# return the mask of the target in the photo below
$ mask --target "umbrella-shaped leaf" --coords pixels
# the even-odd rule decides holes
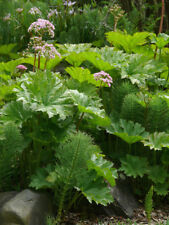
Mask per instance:
[[[87,113],[91,114],[96,115],[103,118],[105,117],[105,113],[103,109],[102,108],[101,99],[95,96],[96,97],[89,96],[84,93],[80,93],[79,91],[75,90],[70,90],[69,93],[71,97],[72,98],[74,103],[78,108],[80,112]]]
[[[127,121],[122,119],[118,122],[112,122],[110,126],[110,127],[107,128],[107,132],[115,135],[119,137],[129,144],[133,144],[134,143],[142,140],[147,134],[148,133],[144,131],[146,130],[139,124],[132,121]]]
[[[168,194],[169,190],[169,182],[164,182],[166,183],[159,183],[154,185],[154,189],[157,194],[157,195],[161,195],[166,196]]]
[[[127,156],[123,159],[119,160],[121,161],[121,166],[120,170],[125,172],[124,173],[128,176],[130,176],[136,178],[138,176],[142,177],[147,173],[148,169],[148,160],[144,157],[140,157],[127,154]]]
[[[55,115],[59,115],[61,119],[64,119],[72,113],[72,102],[69,96],[68,91],[63,85],[58,77],[54,74],[48,71],[46,72],[40,72],[26,78],[25,79],[21,85],[21,89],[16,89],[17,95],[17,101],[21,101],[28,106],[29,106],[32,111],[39,111],[44,112],[48,114],[49,118],[54,116]]]
[[[86,82],[93,84],[97,86],[100,86],[100,81],[96,81],[94,78],[94,77],[90,72],[88,69],[86,69],[79,67],[69,67],[65,69],[67,73],[68,72],[69,73],[71,77],[79,81],[80,82],[88,81]]]
[[[104,178],[108,181],[111,186],[114,186],[115,184],[115,178],[117,178],[117,170],[113,168],[111,167],[113,167],[113,163],[109,161],[104,159],[102,154],[97,153],[95,155],[94,153],[88,163],[88,168],[91,169],[95,170],[99,176],[103,177]]]
[[[163,132],[157,133],[159,132],[154,132],[156,133],[153,133],[147,136],[147,138],[142,141],[144,145],[144,146],[148,146],[151,148],[149,149],[160,150],[164,147],[165,147],[169,148],[169,134],[167,134]]]
[[[165,170],[162,166],[156,165],[151,167],[150,168],[148,174],[149,179],[150,179],[155,183],[165,183],[166,178],[168,177],[168,173],[166,169]]]

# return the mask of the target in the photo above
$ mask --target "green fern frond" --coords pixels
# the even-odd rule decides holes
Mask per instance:
[[[60,196],[60,200],[57,219],[59,222],[62,212],[67,192],[74,188],[82,192],[90,202],[93,200],[97,203],[105,205],[113,201],[113,199],[109,189],[104,181],[103,176],[107,180],[114,185],[114,177],[110,175],[112,164],[105,161],[107,160],[101,160],[101,165],[97,162],[91,161],[92,168],[88,169],[88,166],[93,155],[100,153],[99,147],[93,144],[91,137],[83,133],[79,132],[76,134],[71,134],[57,147],[55,152],[56,162],[54,170],[50,169],[49,175],[45,177],[43,171],[38,175],[34,176],[30,185],[36,188],[53,187],[56,195]],[[110,171],[106,170],[105,165],[109,167]],[[116,175],[115,171],[112,172]],[[48,186],[48,181],[50,183]],[[44,177],[44,179],[41,178]]]
[[[20,132],[20,131],[17,126],[13,123],[8,123],[4,126],[3,130],[4,138],[3,145],[3,149],[5,149],[7,151],[22,152],[23,150],[26,146],[26,142],[25,142],[23,137]]]
[[[168,129],[169,123],[169,107],[165,99],[158,97],[154,96],[151,100],[148,105],[147,112],[147,130],[151,132],[157,132],[155,131],[161,132],[165,131]],[[162,123],[161,121],[162,118]]]
[[[27,142],[25,141],[18,128],[14,123],[7,123],[0,127],[0,188],[8,187],[12,182],[11,177],[13,177],[17,176],[17,167],[19,163],[19,159],[21,154],[27,145]]]
[[[147,217],[148,222],[150,225],[151,221],[151,215],[153,208],[153,188],[154,190],[153,186],[154,185],[152,185],[149,190],[147,194],[146,193],[145,204],[145,210]]]
[[[123,103],[121,109],[121,118],[125,119],[126,120],[130,120],[134,122],[140,123],[140,124],[144,125],[144,121],[145,107],[141,103],[139,99],[134,93],[126,95],[123,101]]]
[[[120,83],[114,83],[113,88],[111,95],[111,101],[112,107],[112,111],[114,111],[118,114],[120,114],[121,113],[121,109],[125,96],[127,96],[127,95],[132,93],[134,94],[138,92],[138,91],[137,87],[133,85],[129,82],[124,82]]]

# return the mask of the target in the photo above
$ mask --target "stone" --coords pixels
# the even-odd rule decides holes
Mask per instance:
[[[1,192],[0,195],[0,211],[1,209],[5,203],[11,199],[19,193],[15,191],[10,191],[12,192]]]
[[[1,193],[0,198],[0,203],[2,202],[4,203],[0,205],[0,225],[45,225],[46,217],[47,215],[51,215],[52,213],[52,204],[49,198],[44,194],[35,192],[28,189],[26,189],[21,192],[14,195],[10,198],[5,200],[7,200],[8,201],[1,200],[1,196],[3,200],[4,198]]]
[[[105,209],[104,210],[108,216],[113,216],[117,215],[118,216],[122,216],[128,218],[132,218],[133,216],[134,210],[135,210],[139,207],[139,203],[131,191],[130,186],[126,180],[117,180],[116,182],[116,186],[114,187],[110,187],[112,195],[114,199],[114,202],[108,206],[103,208]]]

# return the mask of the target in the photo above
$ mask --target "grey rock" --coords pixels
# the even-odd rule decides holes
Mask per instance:
[[[5,203],[14,197],[19,193],[15,191],[10,191],[12,192],[1,192],[0,195],[0,211],[1,209]]]
[[[112,195],[114,199],[114,202],[108,206],[106,207],[104,207],[104,211],[105,211],[107,215],[111,216],[115,216],[115,215],[119,216],[123,216],[128,218],[132,218],[133,216],[134,210],[138,208],[139,207],[139,203],[131,191],[130,186],[127,181],[123,180],[119,180],[117,181],[116,182],[116,186],[112,188],[110,188],[111,190]]]
[[[13,197],[9,199],[5,202],[0,200],[0,202],[4,202],[0,208],[0,225],[45,225],[46,216],[52,213],[52,204],[48,197],[46,195],[39,193],[34,192],[28,189],[25,190],[13,196]]]

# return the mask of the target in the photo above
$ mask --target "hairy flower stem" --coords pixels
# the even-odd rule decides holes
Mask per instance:
[[[114,20],[114,26],[113,31],[115,32],[117,28],[117,24],[119,22],[116,20]]]
[[[79,127],[84,115],[84,111],[81,115],[76,127],[76,131],[78,132],[79,131]]]
[[[40,53],[38,56],[38,69],[40,69]]]
[[[165,2],[166,1],[162,0],[162,5],[161,14],[161,18],[159,30],[159,33],[161,33],[163,28],[164,12],[165,12]]]
[[[36,52],[34,55],[34,61],[33,68],[33,72],[35,72],[35,68],[36,60]]]
[[[46,69],[46,68],[48,60],[46,59],[44,67],[44,72]]]
[[[162,0],[162,4],[161,13],[161,17],[159,29],[159,33],[161,33],[163,28],[164,15],[165,9],[165,2],[166,1]],[[154,59],[156,59],[157,53],[157,49],[158,51],[157,45],[155,51],[154,55]]]
[[[69,184],[71,180],[73,172],[75,166],[79,151],[80,141],[80,139],[77,145],[76,151],[75,151],[73,156],[72,165],[71,165],[69,173],[67,177],[65,186],[64,186],[62,194],[60,199],[58,212],[57,217],[55,221],[55,224],[58,225],[60,224],[61,220],[62,213],[64,202],[65,196],[67,191],[69,187]]]

